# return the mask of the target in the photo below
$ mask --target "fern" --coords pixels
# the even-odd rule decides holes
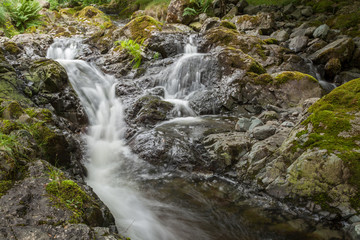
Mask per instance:
[[[184,16],[195,16],[201,13],[206,13],[211,5],[213,1],[214,0],[190,0],[190,3],[193,4],[194,7],[188,7],[184,9],[183,17]]]
[[[32,26],[36,26],[42,24],[39,20],[40,16],[39,11],[41,10],[41,6],[37,0],[7,0],[4,4],[4,5],[9,13],[11,19],[13,23],[20,32],[24,32],[25,29]]]
[[[133,40],[129,39],[131,40],[121,41],[120,43],[123,48],[126,49],[129,54],[133,56],[134,60],[133,58],[132,62],[135,62],[133,68],[137,68],[140,66],[142,59],[142,43],[139,44],[135,41],[137,40]]]

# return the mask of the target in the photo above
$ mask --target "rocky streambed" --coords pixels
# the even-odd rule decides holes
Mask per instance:
[[[313,21],[325,16],[309,12],[316,10],[305,6],[265,7],[244,6],[244,1],[226,4],[227,11],[216,13],[220,18],[203,15],[189,20],[181,18],[186,2],[171,1],[168,11],[166,24],[138,11],[126,25],[114,25],[102,12],[90,6],[76,13],[65,9],[57,13],[43,10],[50,24],[44,27],[49,34],[21,34],[11,38],[1,37],[1,106],[0,239],[26,239],[29,235],[33,239],[66,239],[81,236],[85,239],[118,239],[116,226],[120,233],[138,239],[137,231],[153,232],[148,239],[189,239],[195,236],[200,239],[358,239],[358,214],[359,106],[358,51],[358,38],[342,34],[328,26],[313,26]],[[126,162],[116,167],[111,176],[118,176],[118,185],[129,185],[136,193],[132,199],[133,190],[116,195],[118,202],[139,201],[147,215],[136,215],[118,213],[104,196],[105,186],[91,185],[91,166],[85,133],[91,132],[92,118],[80,102],[74,83],[69,81],[69,74],[61,64],[48,58],[56,58],[46,53],[51,44],[64,50],[66,56],[93,64],[78,69],[79,76],[88,72],[90,67],[116,77],[113,92],[122,104],[124,116],[115,117],[124,121],[126,130],[120,134]],[[133,68],[132,56],[115,42],[128,39],[143,41],[142,63],[138,69]],[[109,209],[102,203],[84,180],[85,178]],[[146,225],[147,216],[154,216],[148,220],[154,225]],[[329,93],[335,83],[339,87]],[[59,41],[59,37],[73,39]],[[290,14],[288,18],[278,13]]]

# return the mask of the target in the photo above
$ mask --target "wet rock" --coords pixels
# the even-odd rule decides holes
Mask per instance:
[[[219,113],[222,107],[222,105],[221,101],[219,101],[220,97],[215,93],[213,91],[205,90],[203,91],[198,91],[193,93],[188,97],[191,108],[197,113],[201,115],[206,114],[215,114]]]
[[[158,52],[161,54],[162,58],[166,58],[171,57],[183,52],[184,46],[184,42],[186,42],[186,38],[188,37],[183,35],[185,34],[174,33],[170,33],[156,32],[150,37],[148,41],[149,43],[147,46],[150,50]]]
[[[177,23],[188,24],[191,22],[192,18],[193,17],[188,15],[183,17],[184,9],[189,6],[190,1],[188,0],[172,0],[169,5],[168,8],[167,13],[166,22],[171,23]]]
[[[236,26],[239,31],[243,31],[256,30],[262,35],[269,35],[272,33],[275,26],[273,15],[268,13],[260,13],[255,16],[251,16],[247,15],[237,16],[232,19],[232,21]]]
[[[32,83],[32,86],[34,94],[41,93],[54,93],[62,91],[69,84],[67,74],[65,69],[57,62],[53,60],[46,59],[36,61],[31,65],[29,73],[26,77],[28,81]]]
[[[308,41],[308,37],[306,36],[298,36],[296,37],[291,39],[290,43],[289,44],[289,48],[294,51],[297,52],[299,52],[303,50],[307,45]]]
[[[251,145],[251,141],[245,134],[241,133],[227,133],[225,134],[213,134],[208,136],[204,139],[204,143],[207,150],[212,158],[216,159],[216,164],[220,170],[230,166],[237,162],[237,160],[247,153],[250,149]]]
[[[53,43],[53,39],[50,35],[44,34],[21,34],[14,36],[11,40],[19,46],[24,52],[24,57],[25,57],[29,59],[34,59],[47,56],[46,55],[46,53],[49,46]]]
[[[324,25],[321,25],[317,28],[316,29],[313,34],[314,38],[317,38],[326,39],[326,37],[330,29],[330,27],[326,24],[322,24]]]
[[[329,44],[323,48],[317,51],[313,54],[309,56],[310,59],[316,63],[320,64],[324,64],[332,58],[337,58],[342,62],[340,63],[345,63],[350,61],[352,57],[354,49],[354,43],[352,39],[350,38],[341,38]]]
[[[258,140],[263,140],[275,134],[276,130],[276,128],[274,126],[270,125],[263,125],[265,126],[260,126],[256,127],[251,130],[251,133],[254,138]]]
[[[146,96],[139,98],[135,103],[131,111],[133,118],[135,118],[135,122],[139,124],[149,125],[153,125],[160,121],[162,121],[166,120],[169,113],[173,108],[173,104],[170,103],[162,100],[159,97],[155,96]]]

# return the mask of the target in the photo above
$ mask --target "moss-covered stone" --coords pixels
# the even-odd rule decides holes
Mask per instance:
[[[144,96],[137,100],[134,107],[133,111],[133,115],[136,119],[136,122],[139,123],[147,125],[153,125],[156,123],[167,119],[167,115],[173,108],[173,104],[170,103],[162,100],[159,97],[155,96]]]
[[[277,73],[272,75],[273,79],[273,83],[276,85],[281,85],[287,83],[287,82],[296,80],[297,81],[308,81],[318,83],[318,80],[313,77],[310,75],[295,71],[285,71],[283,72]]]
[[[4,45],[5,52],[6,51],[11,54],[14,55],[16,55],[21,52],[20,48],[13,42],[5,42]]]
[[[46,191],[49,195],[50,199],[56,207],[67,209],[73,213],[72,220],[71,218],[70,223],[85,223],[91,226],[99,226],[98,223],[104,221],[99,206],[94,199],[87,194],[77,183],[71,180],[67,179],[59,173],[55,175],[53,170],[52,178],[57,177],[46,185]]]
[[[6,181],[0,180],[0,198],[12,187],[13,183],[13,181],[5,180]]]
[[[97,26],[101,28],[102,29],[107,29],[112,27],[113,25],[111,19],[105,14],[100,10],[92,6],[87,6],[80,11],[75,13],[74,15],[78,21],[90,24],[91,25]]]
[[[297,148],[303,151],[314,151],[314,149],[321,149],[325,150],[324,155],[325,159],[332,155],[334,159],[341,159],[335,162],[343,163],[350,170],[349,181],[345,176],[339,184],[349,183],[357,189],[357,194],[347,193],[346,196],[351,197],[350,201],[353,207],[359,209],[360,207],[360,202],[354,200],[359,197],[360,181],[360,118],[358,114],[360,107],[360,79],[355,79],[334,90],[313,105],[307,110],[312,114],[302,123],[306,129],[298,133]],[[331,186],[333,180],[329,179],[324,182]],[[312,182],[312,177],[307,180]],[[329,175],[331,173],[327,170]]]
[[[264,40],[263,40],[265,44],[279,44],[279,41],[277,39],[273,38],[269,38]]]
[[[231,22],[226,20],[222,20],[220,23],[220,26],[230,29],[232,29],[236,30],[236,25]]]
[[[154,31],[161,31],[162,29],[162,23],[149,16],[141,16],[132,20],[125,26],[123,32],[124,30],[125,35],[130,38],[137,41],[137,42],[141,42],[149,38]]]
[[[22,108],[18,102],[16,101],[6,101],[1,104],[2,110],[2,118],[7,119],[18,119],[24,112]]]
[[[29,72],[26,76],[27,80],[33,83],[32,89],[35,94],[39,92],[44,93],[56,93],[64,89],[68,84],[68,77],[65,69],[57,62],[53,60],[47,59],[39,60],[32,63]]]

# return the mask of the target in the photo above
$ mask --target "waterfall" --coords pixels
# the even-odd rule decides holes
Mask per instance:
[[[115,218],[119,232],[130,237],[135,240],[165,240],[190,239],[194,232],[185,237],[180,237],[174,232],[192,228],[180,222],[168,221],[160,217],[166,212],[175,212],[172,206],[150,199],[138,191],[139,187],[135,180],[137,176],[147,171],[148,167],[145,162],[137,158],[125,144],[123,138],[125,127],[122,104],[115,94],[115,87],[116,79],[111,76],[104,74],[95,66],[81,60],[74,60],[81,45],[79,41],[71,39],[57,39],[53,45],[48,49],[47,56],[59,62],[66,70],[70,81],[87,113],[90,124],[86,137],[87,143],[87,160],[86,166],[88,173],[87,182],[93,189],[103,202],[108,206]]]

